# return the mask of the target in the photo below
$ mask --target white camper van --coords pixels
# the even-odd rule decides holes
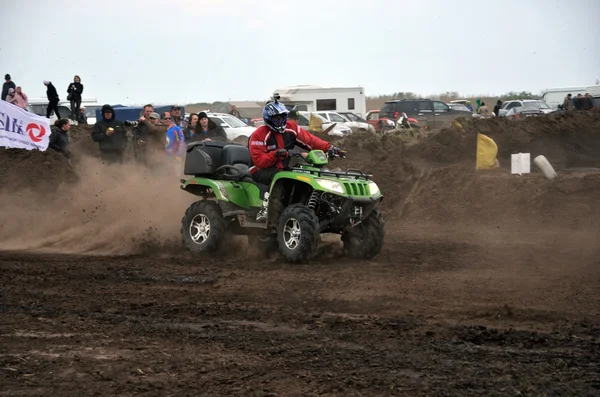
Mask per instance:
[[[566,96],[570,93],[574,99],[579,94],[585,95],[585,93],[589,93],[594,98],[600,97],[600,86],[596,85],[597,86],[581,86],[577,87],[555,88],[545,90],[542,95],[542,100],[553,109],[557,109],[559,105],[562,105]]]
[[[300,111],[316,112],[321,111],[348,112],[352,112],[364,117],[366,114],[366,97],[363,87],[344,87],[326,88],[318,86],[306,85],[283,87],[273,91],[280,96],[280,101],[289,107],[293,107]]]

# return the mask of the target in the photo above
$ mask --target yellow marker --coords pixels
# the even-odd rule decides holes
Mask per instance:
[[[312,181],[310,179],[310,178],[303,176],[297,176],[296,178],[303,181],[308,182]]]

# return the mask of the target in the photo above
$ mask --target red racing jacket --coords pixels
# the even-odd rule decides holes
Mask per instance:
[[[270,168],[275,166],[283,171],[283,158],[277,158],[275,155],[278,149],[292,150],[296,145],[306,150],[320,150],[327,151],[332,144],[318,138],[300,127],[294,122],[287,120],[285,132],[282,134],[272,131],[267,125],[260,126],[251,136],[249,140],[249,149],[253,164],[249,171],[252,174],[260,169]]]

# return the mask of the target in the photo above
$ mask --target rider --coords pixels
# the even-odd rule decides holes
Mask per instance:
[[[263,117],[265,125],[259,127],[254,131],[249,140],[249,147],[253,165],[250,169],[251,176],[256,182],[266,185],[270,185],[275,175],[286,167],[289,162],[289,151],[297,146],[309,151],[314,149],[344,155],[343,151],[327,142],[320,139],[306,131],[287,118],[289,112],[284,105],[275,100],[267,103],[263,110]],[[264,194],[263,206],[257,215],[257,222],[266,220],[268,204],[268,193]]]

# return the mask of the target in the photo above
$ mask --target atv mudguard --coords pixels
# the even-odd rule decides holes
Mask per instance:
[[[181,189],[193,194],[200,196],[205,196],[209,195],[208,189],[210,189],[218,201],[228,202],[244,209],[252,207],[259,207],[263,204],[259,188],[255,184],[248,182],[240,182],[217,180],[199,177],[193,177],[185,180],[181,179]]]

